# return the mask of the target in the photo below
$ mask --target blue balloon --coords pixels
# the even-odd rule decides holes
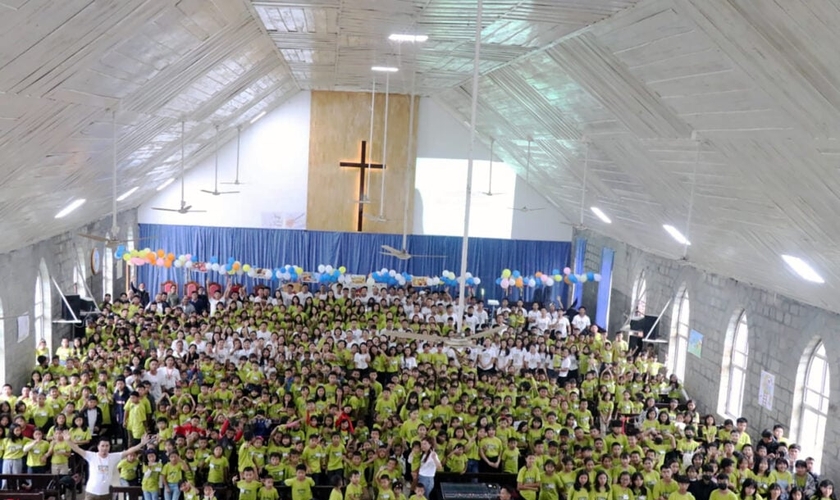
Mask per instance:
[[[557,275],[560,274],[560,270],[555,268],[556,269],[553,269],[551,274],[553,275]]]
[[[512,273],[513,278],[520,278],[521,276],[521,275],[520,271],[516,270]]]
[[[594,272],[587,272],[587,279],[590,281],[594,281]]]
[[[213,264],[218,264],[219,262],[219,261],[218,257],[214,256],[210,258],[210,263]]]
[[[501,285],[502,279],[503,278],[497,278],[495,281],[496,285]]]
[[[235,258],[231,257],[229,257],[227,261],[228,264],[231,265],[235,262]]]
[[[574,274],[570,274],[569,277],[569,281],[573,283],[577,283],[578,281],[577,276]]]

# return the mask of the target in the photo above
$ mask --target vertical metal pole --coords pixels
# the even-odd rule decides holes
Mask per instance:
[[[463,333],[466,298],[465,299],[469,231],[471,207],[472,178],[475,153],[475,143],[477,115],[479,73],[483,1],[477,0],[476,31],[474,53],[474,65],[472,85],[472,94],[470,128],[470,143],[467,176],[464,221],[464,231],[462,243],[461,262],[458,307],[458,320],[457,324],[459,334]]]

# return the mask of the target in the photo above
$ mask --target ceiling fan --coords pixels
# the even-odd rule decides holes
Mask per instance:
[[[112,113],[112,132],[113,136],[112,167],[112,216],[111,227],[108,233],[104,236],[87,233],[78,233],[80,236],[91,240],[105,243],[105,247],[113,250],[124,244],[130,243],[129,240],[118,238],[120,229],[117,223],[117,138],[116,115],[116,109]],[[142,238],[136,241],[152,239],[153,238]]]
[[[400,260],[408,260],[414,258],[447,258],[443,255],[414,255],[410,254],[407,250],[399,250],[395,248],[388,245],[381,245],[382,250],[381,254],[388,256],[394,257]]]
[[[518,211],[524,213],[530,213],[532,212],[541,211],[545,209],[544,207],[532,208],[527,206],[524,206],[520,207],[510,207],[511,210]]]
[[[235,178],[234,182],[222,182],[222,184],[229,185],[235,185],[237,186],[245,184],[240,181],[239,175],[240,173],[240,156],[241,134],[241,126],[237,126],[237,146]]]
[[[214,188],[212,191],[203,189],[201,191],[205,193],[211,194],[215,196],[226,194],[238,194],[240,191],[224,191],[220,192],[218,189],[218,178],[219,156],[219,146],[218,142],[219,134],[219,127],[217,124],[215,127],[216,132],[215,137],[215,150],[214,173]]]
[[[494,156],[493,152],[494,148],[494,139],[491,138],[490,149],[489,175],[488,191],[478,193],[489,197],[496,196],[500,195],[505,193],[492,191],[493,167]]]
[[[467,347],[475,345],[475,341],[482,338],[494,336],[504,330],[507,326],[498,326],[470,335],[464,335],[453,337],[443,337],[435,335],[417,334],[418,333],[395,331],[385,331],[382,335],[398,339],[410,340],[435,344],[441,342],[450,347],[456,348]]]
[[[152,210],[171,212],[176,212],[181,214],[194,213],[203,213],[207,210],[192,210],[192,205],[187,205],[185,198],[185,160],[184,145],[185,125],[183,121],[181,123],[181,195],[180,208],[176,209],[168,208],[152,207]]]

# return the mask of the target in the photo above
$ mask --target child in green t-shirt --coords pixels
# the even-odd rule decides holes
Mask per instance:
[[[410,496],[408,500],[426,500],[425,491],[425,486],[421,483],[418,482],[414,489],[414,495]]]
[[[284,480],[285,485],[291,487],[292,493],[292,500],[312,500],[312,488],[315,484],[314,480],[306,475],[307,466],[303,464],[299,464],[296,468],[295,477]]]
[[[47,459],[47,454],[50,448],[50,442],[43,440],[43,432],[39,429],[35,429],[33,433],[33,440],[23,446],[23,450],[27,453],[26,458],[26,462],[28,473],[35,474],[46,473],[49,467],[46,463]]]
[[[257,500],[257,494],[262,484],[256,479],[256,473],[253,467],[248,466],[243,469],[243,476],[242,480],[238,480],[238,476],[233,476],[233,481],[236,485],[239,491],[239,500]]]
[[[329,500],[344,500],[344,496],[342,492],[343,480],[340,476],[333,476],[331,480],[332,489],[330,495]]]
[[[274,481],[273,477],[269,476],[263,479],[263,485],[259,491],[258,496],[258,500],[279,500],[279,495],[278,490],[274,486]]]
[[[139,484],[137,480],[138,476],[138,470],[141,465],[135,453],[132,452],[127,454],[124,458],[117,463],[117,469],[119,473],[119,481],[121,486],[136,486]]]
[[[149,500],[157,500],[160,491],[162,487],[162,473],[163,465],[157,461],[157,456],[155,452],[151,450],[147,452],[147,464],[143,468],[143,477],[141,481],[141,487],[144,494],[144,499]],[[146,493],[150,493],[147,497]]]
[[[364,494],[364,487],[361,483],[361,474],[359,470],[353,470],[350,474],[350,481],[345,490],[344,500],[361,500]]]

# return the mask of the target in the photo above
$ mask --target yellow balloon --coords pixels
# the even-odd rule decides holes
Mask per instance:
[[[245,272],[247,272],[251,270],[251,266],[249,264],[245,264],[242,266],[242,270]]]
[[[345,274],[347,270],[345,266],[340,266],[339,269],[338,269],[341,274]]]

